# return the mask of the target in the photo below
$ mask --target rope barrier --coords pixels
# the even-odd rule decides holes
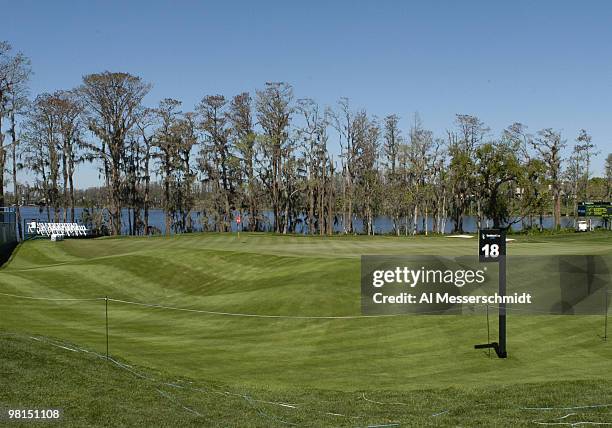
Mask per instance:
[[[198,416],[203,416],[203,415],[195,410],[188,407],[184,405],[174,397],[170,394],[166,392],[156,388],[157,392],[165,398],[177,405],[181,407],[185,410]]]
[[[109,298],[108,300],[113,302],[154,308],[171,310],[214,315],[239,317],[260,318],[289,319],[347,319],[370,318],[375,318],[399,316],[404,314],[374,315],[339,316],[303,316],[258,314],[225,312],[173,307],[164,305],[129,301]]]
[[[180,385],[173,383],[160,381],[134,370],[128,365],[93,351],[78,347],[74,348],[65,343],[55,341],[43,336],[36,337],[13,333],[1,333],[0,336],[17,336],[45,343],[55,347],[74,352],[81,352],[91,354],[98,358],[110,361],[118,367],[129,372],[133,375],[160,385],[206,393],[213,393],[225,396],[232,396],[243,399],[249,404],[262,416],[271,420],[288,425],[297,425],[291,422],[285,421],[274,415],[268,414],[253,404],[255,402],[279,406],[292,409],[299,409],[302,405],[254,399],[246,394],[217,390],[205,390],[201,388]],[[573,427],[583,425],[612,425],[612,422],[579,421],[575,422],[568,422],[562,421],[571,416],[577,415],[577,413],[570,413],[564,416],[549,419],[556,422],[547,422],[543,420],[531,420],[532,423],[540,425],[565,425]],[[582,410],[612,407],[612,404],[595,404],[590,405],[559,407],[517,407],[518,410],[542,411],[569,410]],[[203,416],[195,410],[188,408],[170,394],[157,388],[155,388],[163,397],[193,414]],[[406,403],[394,402],[382,402],[369,399],[363,392],[362,397],[365,401],[381,405],[410,405]],[[354,418],[361,418],[358,416],[351,416],[338,413],[319,411],[312,409],[316,413],[335,416]],[[451,412],[451,408],[430,415],[433,417],[437,417]],[[378,427],[399,426],[399,424],[392,423],[383,425],[373,425]]]
[[[100,359],[106,360],[111,362],[119,368],[124,370],[141,379],[149,381],[154,384],[167,386],[174,388],[188,390],[208,394],[216,394],[228,397],[233,397],[243,400],[248,404],[262,416],[287,425],[297,425],[293,423],[285,421],[273,415],[268,414],[252,403],[259,403],[276,406],[288,409],[296,410],[303,405],[257,399],[247,394],[212,389],[208,390],[196,387],[177,385],[176,383],[164,382],[132,369],[129,365],[123,363],[111,357],[107,358],[106,356],[93,351],[80,348],[76,349],[69,347],[64,343],[59,342],[43,337],[26,336],[16,333],[2,333],[0,336],[15,336],[30,339],[73,352],[81,352],[90,354]],[[329,416],[342,417],[358,419],[362,416],[352,416],[338,413],[321,411],[310,409],[316,413]],[[185,408],[177,399],[173,400],[164,394],[160,394],[175,404]],[[192,413],[197,411],[191,409],[185,409]],[[156,387],[157,392],[161,391]]]
[[[575,422],[562,421],[572,416],[577,416],[579,413],[569,413],[560,417],[549,419],[556,422],[548,422],[544,420],[532,420],[532,423],[539,425],[564,425],[572,427],[576,427],[582,425],[612,425],[611,422],[580,421]],[[519,407],[520,410],[544,411],[571,410],[577,410],[594,409],[612,407],[612,404],[597,404],[595,405],[574,406],[566,407]]]
[[[243,399],[248,403],[250,404],[252,408],[258,412],[261,415],[269,419],[274,420],[275,420],[282,423],[283,424],[291,426],[297,426],[297,424],[283,420],[273,415],[269,415],[254,404],[253,403],[252,398],[247,395],[243,395]]]
[[[456,315],[473,312],[475,308],[486,308],[487,304],[465,304],[465,308],[459,304],[451,308],[438,310],[388,314],[364,315],[328,316],[287,315],[265,314],[239,313],[176,307],[153,303],[138,302],[126,300],[102,297],[88,298],[53,298],[28,296],[5,293],[0,293],[0,296],[32,300],[49,301],[106,301],[139,306],[154,308],[211,315],[256,318],[285,319],[318,320],[334,320],[332,319],[344,320],[374,318],[387,318],[408,316],[434,314],[451,314],[450,311],[462,311]],[[539,310],[507,306],[503,309],[507,311],[517,311],[531,314],[554,315],[564,315]],[[487,306],[494,309],[502,309],[502,306],[492,305]]]
[[[82,352],[91,354],[98,358],[110,361],[115,365],[120,368],[127,371],[133,375],[156,384],[164,385],[175,388],[180,388],[207,393],[211,392],[226,396],[233,396],[245,400],[250,406],[254,407],[252,402],[259,402],[272,405],[278,405],[287,408],[295,409],[298,405],[290,405],[286,403],[280,403],[269,401],[255,399],[245,394],[232,393],[228,391],[206,391],[200,388],[194,388],[182,386],[167,382],[163,382],[132,369],[127,365],[112,358],[108,358],[104,355],[84,349],[74,349],[46,338],[30,336],[24,336],[17,334],[2,334],[27,338],[59,348],[75,352],[83,351]],[[160,389],[156,388],[160,395],[177,405],[192,413],[203,416],[196,411],[185,406],[168,393],[164,393]],[[283,421],[275,417],[269,415],[259,409],[256,409],[260,415],[274,420]],[[296,424],[288,423],[291,426]]]
[[[34,300],[57,301],[92,301],[105,300],[102,297],[98,298],[54,298],[38,297],[18,295],[5,293],[0,293],[0,295],[9,297],[25,299]]]
[[[130,301],[108,298],[108,301],[120,303],[155,308],[204,314],[211,315],[257,318],[290,319],[315,320],[344,319],[384,318],[414,315],[410,313],[382,314],[376,315],[359,315],[337,316],[314,316],[292,315],[278,315],[262,314],[240,313],[213,311],[175,307],[157,304]],[[426,314],[447,313],[449,309],[444,310],[421,312],[418,314]]]
[[[366,397],[365,393],[366,392],[362,393],[362,398],[366,401],[376,404],[385,405],[402,405],[406,406],[410,404],[398,402],[381,402],[369,399]]]
[[[612,425],[612,423],[606,422],[583,421],[575,422],[546,422],[539,420],[533,420],[532,422],[539,425],[564,425],[572,427],[576,427],[582,425]],[[559,418],[554,418],[551,420],[562,420],[568,417],[577,415],[575,413],[571,413]]]
[[[598,404],[596,405],[577,406],[569,407],[520,407],[521,410],[535,410],[539,411],[544,410],[573,410],[582,409],[597,408],[612,407],[612,404]]]

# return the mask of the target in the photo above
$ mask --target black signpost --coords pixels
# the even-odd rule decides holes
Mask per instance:
[[[480,262],[497,262],[499,269],[499,289],[498,294],[502,297],[506,295],[506,233],[504,229],[483,229],[479,231],[479,248],[478,250]],[[494,342],[485,344],[475,345],[475,349],[493,348],[499,358],[507,358],[506,343],[506,304],[502,302],[499,306],[499,342]]]

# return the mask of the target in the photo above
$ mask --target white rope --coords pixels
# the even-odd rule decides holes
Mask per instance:
[[[106,300],[102,297],[96,298],[55,298],[37,297],[18,295],[11,294],[5,293],[0,293],[0,295],[15,298],[27,299],[32,300],[57,301],[91,301]]]
[[[412,316],[422,314],[447,314],[453,310],[460,310],[464,313],[464,308],[460,305],[447,309],[428,311],[389,314],[363,315],[329,316],[276,315],[264,314],[239,313],[183,308],[151,303],[137,302],[119,299],[115,299],[109,297],[107,301],[154,308],[213,315],[257,318],[290,319],[319,320],[338,319],[343,320],[373,318],[384,318],[408,316]],[[0,293],[1,296],[31,300],[52,301],[105,301],[106,297],[84,298],[60,298],[38,297],[10,294],[8,293]],[[547,311],[542,311],[531,309],[506,306],[505,311],[520,311],[526,313],[554,315],[558,315]],[[487,306],[483,304],[468,304],[465,309],[473,311],[479,307],[483,308]],[[489,305],[489,309],[495,309],[499,310],[503,308],[495,305]]]
[[[215,315],[241,317],[260,318],[291,319],[343,319],[379,318],[388,317],[393,317],[409,315],[410,314],[394,314],[372,315],[337,316],[302,316],[298,315],[294,316],[290,315],[277,315],[261,314],[239,313],[225,312],[183,308],[174,307],[156,304],[128,301],[124,300],[108,298],[108,302],[113,302],[163,309],[188,312],[199,313],[211,315]]]
[[[297,408],[297,405],[293,404],[284,403],[280,402],[276,402],[268,401],[264,400],[252,399],[253,401],[262,403],[267,404],[275,405],[277,406],[290,408],[295,409]]]
[[[534,423],[542,425],[565,425],[573,427],[583,425],[612,425],[612,423],[605,422],[583,421],[571,423],[569,422],[565,422],[549,423],[534,421]]]
[[[246,394],[236,393],[226,391],[204,390],[200,388],[178,385],[175,383],[164,382],[160,381],[131,369],[128,365],[96,352],[80,348],[76,349],[69,347],[44,337],[25,336],[15,333],[2,333],[0,336],[15,336],[27,338],[40,342],[46,343],[55,347],[74,352],[80,352],[89,353],[101,359],[110,361],[117,366],[140,378],[171,387],[184,389],[207,393],[214,393],[227,396],[233,396],[244,399],[248,403],[259,413],[263,416],[288,425],[296,425],[283,420],[275,416],[267,414],[252,404],[255,402],[280,406],[285,408],[298,409],[301,405],[255,399]],[[558,418],[553,418],[550,420],[559,422],[546,422],[542,420],[534,420],[531,422],[540,425],[565,425],[573,427],[583,425],[612,425],[612,422],[603,422],[587,421],[569,422],[561,421],[569,417],[577,414],[575,413],[570,413],[566,415]],[[574,406],[564,407],[518,407],[522,410],[544,411],[557,410],[573,410],[612,407],[612,404],[597,404],[593,405]],[[409,405],[405,403],[381,402],[369,399],[363,392],[361,397],[366,401],[377,404],[384,405]],[[181,403],[171,399],[168,394],[156,388],[163,396],[191,412],[201,416],[203,416],[193,409],[186,408]],[[334,416],[354,418],[361,418],[358,416],[352,416],[331,412],[325,412],[314,410],[314,412],[327,415]],[[450,409],[430,415],[436,417],[450,412]],[[382,426],[396,426],[393,424],[389,425],[379,425]]]
[[[297,424],[283,420],[273,415],[270,415],[265,412],[252,403],[252,399],[247,395],[243,395],[242,397],[246,402],[250,404],[252,408],[256,410],[259,414],[269,419],[278,421],[286,425],[293,426],[297,426]]]
[[[137,302],[111,298],[109,297],[107,301],[154,308],[213,315],[258,318],[289,319],[320,320],[337,319],[343,320],[373,318],[384,318],[408,316],[423,314],[437,314],[448,313],[453,310],[464,310],[461,305],[446,309],[416,312],[388,314],[366,315],[328,316],[277,315],[263,314],[239,313],[183,308],[151,303]],[[86,298],[59,298],[37,297],[11,294],[7,293],[0,293],[1,296],[31,300],[52,301],[105,301],[106,297]],[[525,308],[507,307],[503,308],[507,311],[521,311],[527,313],[556,315],[548,311],[542,311]],[[469,310],[473,310],[478,307],[487,307],[483,304],[472,304],[465,307]],[[502,309],[502,307],[494,305],[487,305],[491,309]]]
[[[61,345],[56,344],[51,342],[46,342],[53,346],[63,349],[68,350],[74,352],[79,352],[79,350],[77,349],[75,349]],[[43,341],[41,339],[34,337],[30,337],[31,339],[39,341]]]
[[[385,405],[408,405],[410,404],[398,402],[381,402],[372,400],[366,397],[365,393],[366,392],[362,393],[362,398],[366,401],[376,404]]]
[[[571,422],[545,422],[538,420],[533,420],[532,422],[539,425],[565,425],[573,427],[583,425],[612,425],[612,423],[604,422],[585,421]],[[551,420],[561,420],[566,418],[570,416],[576,415],[575,413],[571,413],[559,418],[554,418]]]
[[[160,383],[171,387],[197,390],[194,388],[184,387],[171,383],[162,382],[131,369],[128,365],[122,363],[110,357],[107,360],[107,357],[92,351],[82,350],[87,353],[91,353],[99,358],[110,361],[120,368],[125,370],[138,377],[155,383]],[[273,416],[271,416],[257,408],[250,402],[260,402],[268,404],[279,405],[285,407],[296,408],[295,406],[284,403],[279,403],[268,401],[254,399],[244,394],[231,393],[227,391],[223,392],[217,392],[225,396],[229,395],[238,397],[244,400],[252,406],[259,413],[263,416],[274,419],[289,425],[295,425],[295,424],[287,422]],[[180,406],[186,410],[199,416],[203,416],[196,411],[185,406],[169,394],[164,392],[157,388],[155,389],[168,400]],[[37,341],[46,343],[52,346],[76,352],[79,352],[79,350],[60,345],[51,340],[38,337],[29,336],[29,338]],[[200,389],[196,389],[201,392],[207,392]]]
[[[574,427],[582,425],[612,425],[612,423],[608,422],[583,421],[571,422],[561,421],[569,417],[577,415],[577,413],[569,413],[565,415],[557,418],[551,418],[552,421],[559,421],[557,422],[547,422],[543,420],[532,420],[533,423],[540,425],[564,425]],[[612,404],[599,404],[597,405],[574,406],[568,407],[520,407],[521,410],[550,411],[551,410],[572,410],[589,409],[611,407]]]
[[[203,415],[196,411],[184,405],[179,401],[172,396],[172,395],[161,390],[156,388],[157,392],[165,398],[181,407],[185,410],[198,416],[203,416]]]
[[[164,382],[134,370],[128,365],[118,361],[111,357],[107,357],[96,352],[80,348],[75,349],[64,346],[48,338],[30,336],[26,336],[16,333],[2,333],[0,336],[14,336],[27,338],[48,344],[52,346],[75,352],[82,352],[91,354],[98,358],[109,361],[118,367],[129,372],[135,376],[148,381],[166,386],[194,391],[204,393],[211,393],[226,396],[231,396],[245,401],[255,409],[260,415],[283,423],[289,425],[295,425],[297,424],[285,421],[275,416],[267,414],[260,409],[253,405],[254,402],[282,407],[297,410],[300,405],[294,404],[257,399],[246,394],[227,391],[215,390],[205,390],[201,388],[178,385],[176,383]],[[315,410],[309,410],[320,414],[351,418],[360,418],[360,416],[353,416],[330,412],[326,412]],[[180,402],[175,403],[182,406]]]
[[[571,410],[582,409],[595,408],[612,407],[612,404],[599,404],[595,405],[576,406],[570,407],[520,407],[521,410]]]

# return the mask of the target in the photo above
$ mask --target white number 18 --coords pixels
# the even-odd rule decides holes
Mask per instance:
[[[495,258],[499,256],[499,245],[497,244],[487,244],[482,247],[482,250],[487,258],[491,257]]]

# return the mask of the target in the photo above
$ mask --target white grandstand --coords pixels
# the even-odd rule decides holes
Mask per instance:
[[[60,240],[66,237],[71,237],[86,236],[90,233],[86,226],[75,223],[57,223],[45,222],[31,221],[27,223],[27,233],[30,235],[49,236],[52,240]]]

